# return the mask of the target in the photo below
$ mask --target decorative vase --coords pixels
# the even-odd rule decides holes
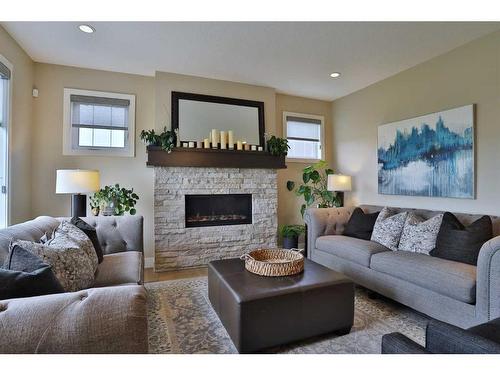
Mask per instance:
[[[298,248],[298,237],[296,236],[292,237],[283,237],[283,248],[287,249]]]
[[[115,214],[115,210],[116,202],[114,201],[108,201],[110,202],[106,202],[101,208],[102,215],[107,216],[114,216]]]

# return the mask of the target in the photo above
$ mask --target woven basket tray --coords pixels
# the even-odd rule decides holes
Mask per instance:
[[[297,274],[303,272],[304,268],[304,257],[300,252],[303,250],[291,249],[257,249],[241,256],[241,259],[245,260],[245,269],[251,272],[263,276],[287,276]]]

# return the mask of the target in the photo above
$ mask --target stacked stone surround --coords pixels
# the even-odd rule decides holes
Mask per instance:
[[[184,167],[155,167],[154,199],[155,255],[155,271],[162,271],[201,266],[212,260],[237,257],[253,249],[264,247],[277,247],[277,171],[270,169],[206,168]],[[187,194],[252,194],[253,224],[185,228],[185,201],[183,197]]]

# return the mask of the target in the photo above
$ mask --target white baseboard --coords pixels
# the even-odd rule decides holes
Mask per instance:
[[[154,266],[154,257],[146,257],[144,260],[144,264],[145,268],[153,268]]]

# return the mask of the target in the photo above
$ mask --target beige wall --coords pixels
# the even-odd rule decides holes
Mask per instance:
[[[276,94],[276,135],[283,136],[283,112],[293,112],[307,114],[319,115],[325,117],[325,143],[326,155],[325,160],[331,160],[331,146],[332,140],[331,123],[331,102],[311,99],[281,94]],[[278,221],[279,225],[288,224],[302,224],[303,222],[300,212],[300,208],[303,202],[302,197],[298,198],[293,192],[289,192],[286,187],[287,180],[293,180],[299,183],[302,179],[302,169],[311,164],[309,163],[287,162],[287,169],[278,170]]]
[[[500,182],[500,169],[498,165],[500,158],[500,99],[499,95],[500,47],[500,33],[497,32],[472,42],[362,90],[333,102],[333,142],[332,146],[334,163],[342,172],[353,176],[353,193],[348,195],[350,203],[374,204],[437,209],[481,213],[500,214],[500,201],[498,197]],[[377,190],[377,162],[376,158],[377,128],[381,124],[472,103],[475,103],[477,112],[476,133],[476,156],[477,200],[378,195]]]
[[[55,169],[73,168],[92,169],[100,169],[101,185],[118,183],[123,186],[133,187],[140,197],[137,207],[138,212],[145,216],[145,249],[147,257],[152,256],[154,243],[153,238],[153,170],[146,167],[146,150],[139,138],[140,130],[154,128],[154,77],[148,77],[46,64],[35,63],[35,85],[39,90],[39,97],[34,100],[34,109],[32,159],[33,168],[32,177],[33,184],[32,195],[32,215],[67,216],[70,212],[70,195],[55,195]],[[63,106],[63,91],[64,87],[116,92],[136,95],[136,157],[132,157],[62,156]]]
[[[32,88],[34,76],[34,64],[30,58],[0,25],[0,54],[13,65],[12,80],[12,106],[11,121],[9,131],[9,150],[10,178],[9,186],[10,198],[10,224],[18,223],[31,218],[31,137],[32,111]]]

